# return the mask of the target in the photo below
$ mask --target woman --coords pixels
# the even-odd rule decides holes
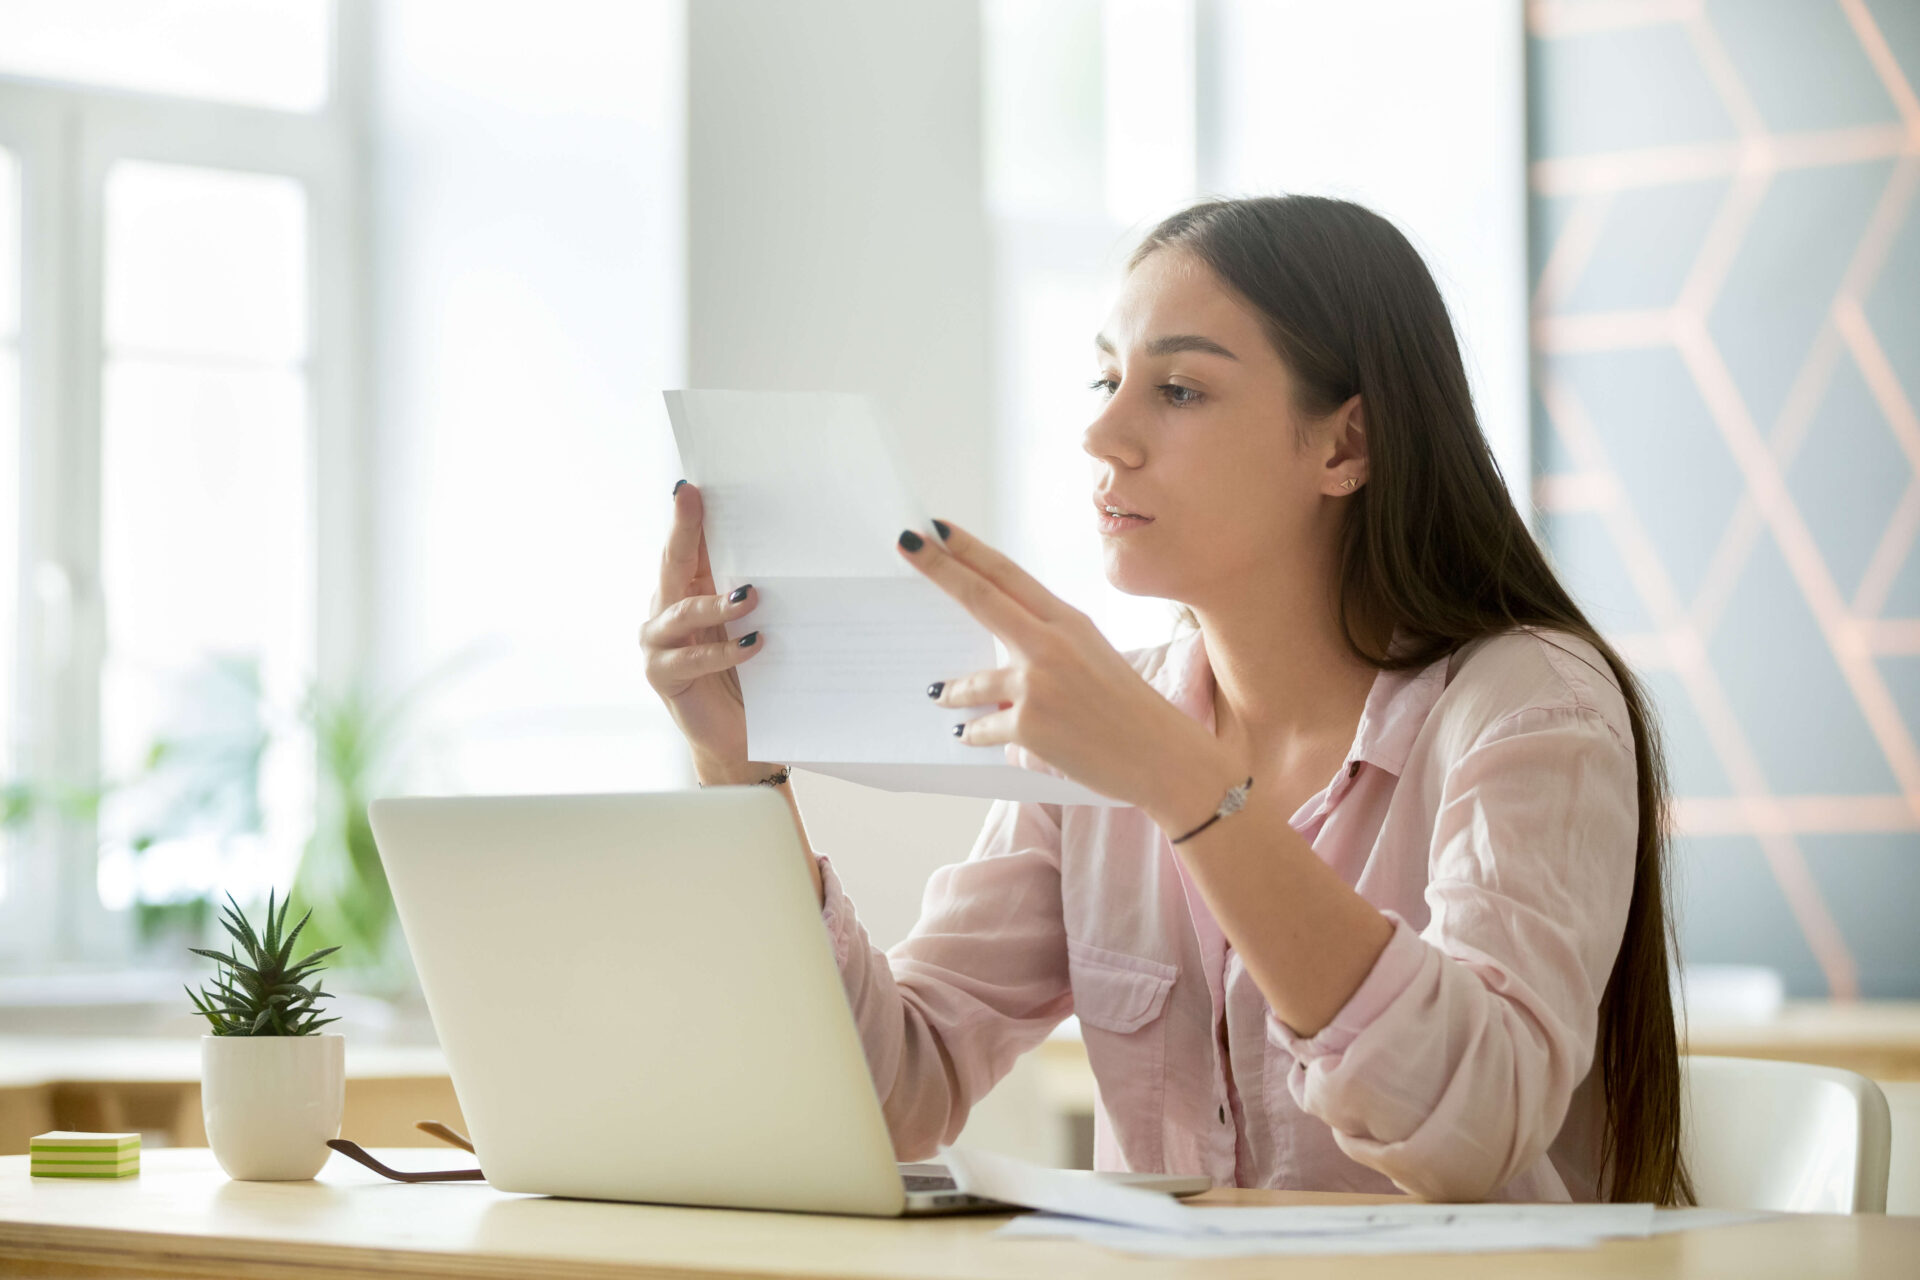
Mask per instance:
[[[1108,579],[1122,591],[1180,601],[1187,631],[1164,645],[1119,654],[1083,616],[967,531],[938,522],[941,542],[902,533],[899,552],[1007,643],[1011,665],[937,682],[926,692],[945,708],[990,708],[954,732],[1128,802],[1128,808],[995,803],[968,861],[934,874],[914,933],[886,955],[871,947],[830,865],[802,841],[899,1155],[919,1159],[958,1134],[970,1106],[1068,1013],[1077,1013],[1100,1091],[1096,1167],[1210,1174],[1217,1184],[1412,1193],[1435,1200],[1692,1200],[1679,1149],[1679,1076],[1667,957],[1663,764],[1645,692],[1557,582],[1514,508],[1480,429],[1444,303],[1417,253],[1389,222],[1350,202],[1292,196],[1204,203],[1165,220],[1140,245],[1096,348],[1103,407],[1086,431]],[[642,636],[649,678],[691,743],[701,783],[784,782],[784,772],[749,759],[735,667],[759,648],[757,633],[728,644],[721,625],[753,610],[752,589],[714,595],[693,487],[679,487],[659,595]]]

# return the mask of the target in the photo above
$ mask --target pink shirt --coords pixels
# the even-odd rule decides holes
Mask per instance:
[[[1595,1200],[1601,1096],[1593,1065],[1599,1002],[1625,928],[1638,826],[1635,757],[1625,703],[1597,650],[1568,634],[1522,632],[1482,640],[1424,669],[1376,675],[1345,765],[1289,819],[1328,865],[1395,924],[1391,940],[1348,1003],[1318,1035],[1302,1039],[1276,1018],[1158,827],[1138,808],[995,802],[968,859],[932,875],[914,931],[886,954],[872,947],[826,858],[824,916],[899,1157],[920,1160],[957,1136],[972,1104],[1069,1014],[1077,1014],[1098,1088],[1095,1167],[1208,1175],[1218,1185],[1409,1193],[1436,1200]],[[1125,655],[1173,703],[1214,729],[1213,682],[1201,632]]]

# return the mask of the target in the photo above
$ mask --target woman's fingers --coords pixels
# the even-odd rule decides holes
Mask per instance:
[[[646,654],[646,677],[657,691],[677,690],[704,676],[732,668],[750,659],[764,647],[761,635],[755,630],[735,640],[727,640],[668,648],[649,648]]]
[[[1010,596],[1035,616],[1047,622],[1057,623],[1074,619],[1078,613],[1007,556],[959,526],[943,521],[935,521],[943,530],[942,545],[953,555]]]
[[[683,646],[700,637],[701,631],[722,628],[726,622],[750,613],[758,604],[757,596],[750,583],[723,597],[713,594],[689,595],[660,610],[643,625],[640,634],[642,648],[670,648]]]
[[[669,532],[662,554],[659,592],[656,598],[656,612],[662,611],[692,594],[704,560],[704,545],[700,496],[695,486],[682,482],[673,495],[673,512]]]

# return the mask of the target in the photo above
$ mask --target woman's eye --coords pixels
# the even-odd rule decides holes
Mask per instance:
[[[1202,397],[1198,391],[1175,384],[1162,384],[1158,389],[1162,391],[1170,403],[1181,406],[1197,403]]]
[[[1088,384],[1089,388],[1099,392],[1109,399],[1116,392],[1118,384],[1111,379],[1096,379]]]

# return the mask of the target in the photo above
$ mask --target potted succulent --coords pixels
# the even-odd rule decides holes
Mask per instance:
[[[329,997],[318,980],[308,984],[333,946],[290,960],[305,917],[289,933],[284,930],[287,908],[270,893],[264,933],[255,931],[230,895],[221,922],[236,944],[229,953],[189,948],[220,966],[209,988],[188,992],[197,1012],[208,1020],[212,1031],[202,1037],[202,1108],[209,1143],[221,1167],[236,1180],[298,1180],[314,1177],[330,1156],[326,1142],[338,1136],[344,1104],[344,1037],[318,1029],[338,1018],[320,1017],[316,1002]]]

